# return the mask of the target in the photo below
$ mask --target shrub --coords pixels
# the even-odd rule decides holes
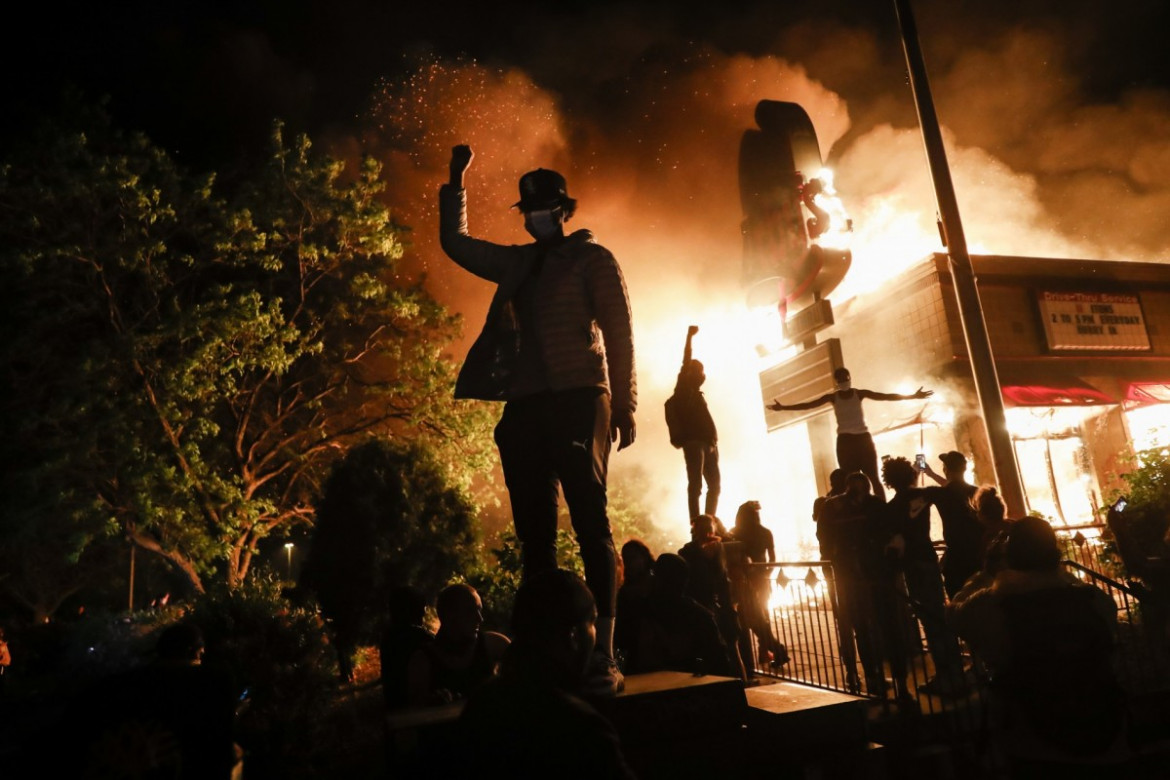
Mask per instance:
[[[247,692],[247,702],[242,708],[237,721],[237,740],[245,750],[248,777],[302,777],[312,775],[312,747],[326,741],[326,717],[335,695],[336,657],[326,638],[323,621],[315,606],[291,604],[283,595],[278,578],[255,576],[237,590],[217,589],[198,602],[190,618],[204,633],[206,648],[205,663],[227,673],[240,693]]]

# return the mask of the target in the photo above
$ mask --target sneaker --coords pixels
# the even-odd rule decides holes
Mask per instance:
[[[588,669],[584,686],[585,692],[590,695],[600,697],[607,697],[614,696],[624,690],[624,677],[615,660],[611,657],[603,653],[595,652],[592,658]]]

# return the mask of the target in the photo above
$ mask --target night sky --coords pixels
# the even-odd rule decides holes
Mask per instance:
[[[408,58],[431,54],[446,58],[463,55],[492,66],[519,67],[561,100],[564,108],[592,118],[605,117],[612,101],[606,90],[651,61],[671,67],[701,47],[723,55],[775,56],[807,66],[810,75],[852,102],[897,88],[903,68],[891,1],[845,0],[818,3],[756,2],[691,3],[597,1],[585,3],[477,2],[424,3],[292,0],[288,2],[43,3],[24,6],[20,24],[9,21],[3,53],[9,106],[44,97],[65,82],[111,98],[116,117],[198,164],[215,162],[262,142],[272,116],[315,134],[352,130],[380,79],[409,72]],[[1117,105],[1136,90],[1152,90],[1164,101],[1170,89],[1170,63],[1164,43],[1170,15],[1163,0],[917,0],[914,5],[932,73],[945,74],[980,50],[992,56],[1015,36],[1035,36],[1025,47],[1047,64],[1051,76],[1085,104]],[[906,123],[909,104],[902,95],[887,120]],[[1010,71],[985,75],[1007,91],[1013,90]],[[874,118],[854,116],[856,133]]]

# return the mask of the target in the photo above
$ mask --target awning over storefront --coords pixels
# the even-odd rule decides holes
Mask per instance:
[[[1127,389],[1126,400],[1141,403],[1170,403],[1170,384],[1160,383],[1130,383]]]
[[[1017,406],[1084,406],[1117,404],[1118,400],[1075,376],[1049,370],[1030,372],[1026,380],[1021,376],[1019,366],[1006,371],[1000,370],[1000,386],[1006,404]]]

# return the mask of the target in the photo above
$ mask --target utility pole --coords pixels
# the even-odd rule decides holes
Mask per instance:
[[[909,0],[894,0],[913,93],[934,188],[965,340],[977,394],[991,449],[993,471],[1010,517],[1023,517],[1026,512],[1025,499],[1012,441],[1007,428],[1003,401],[983,312],[967,246],[916,26]]]

